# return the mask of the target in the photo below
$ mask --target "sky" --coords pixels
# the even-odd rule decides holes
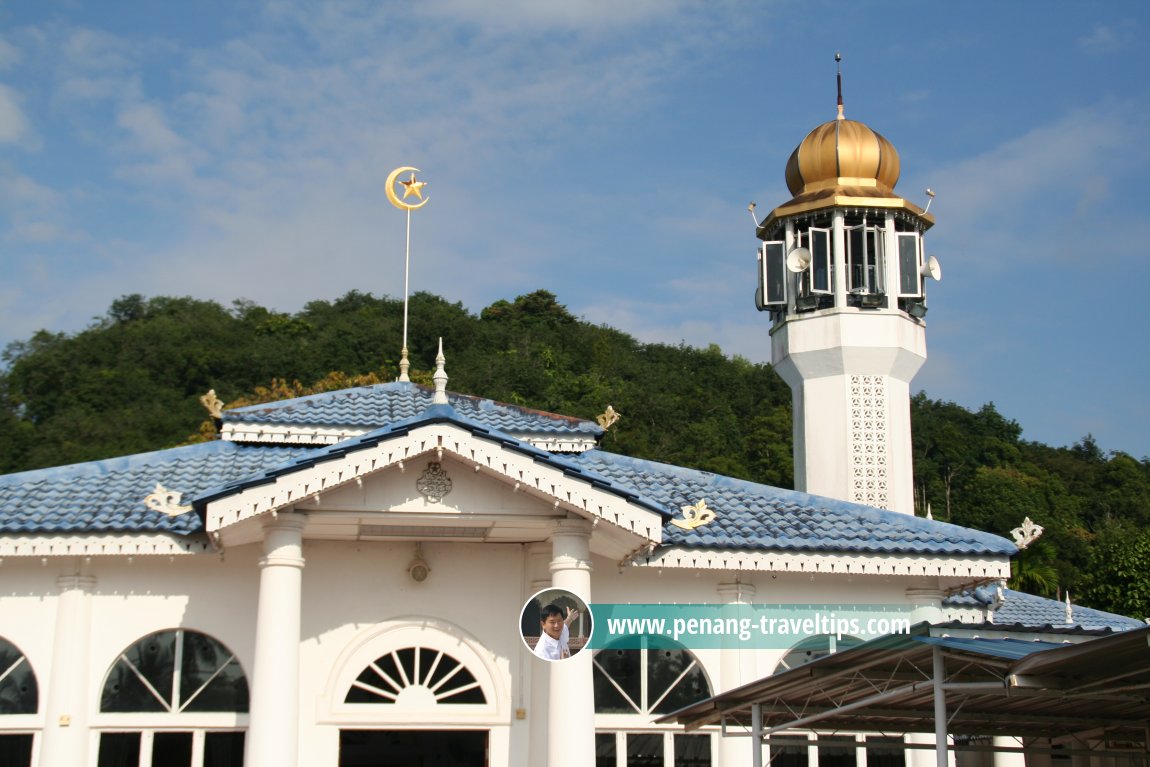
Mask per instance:
[[[754,309],[756,241],[747,203],[755,200],[760,215],[788,200],[784,163],[807,132],[835,115],[835,52],[841,50],[846,114],[885,135],[901,153],[902,176],[895,191],[922,206],[928,186],[936,192],[925,248],[942,262],[943,280],[928,286],[927,361],[911,388],[975,410],[988,402],[1022,426],[1024,438],[1063,447],[1092,434],[1102,449],[1150,457],[1150,350],[1144,288],[1150,281],[1146,180],[1150,173],[1150,3],[1001,3],[611,0],[392,1],[202,0],[190,2],[44,0],[0,4],[0,347],[41,330],[76,333],[125,294],[184,295],[230,303],[241,298],[284,312],[355,290],[402,297],[406,215],[387,203],[384,180],[396,166],[420,167],[429,203],[411,216],[411,289],[436,293],[473,311],[543,287],[578,317],[624,330],[642,341],[710,345],[757,362],[770,362],[769,320]]]

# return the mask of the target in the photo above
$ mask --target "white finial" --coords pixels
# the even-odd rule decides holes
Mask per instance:
[[[926,512],[926,518],[930,520],[933,520],[932,512],[930,503],[928,501]]]
[[[408,373],[410,365],[408,358],[408,349],[405,345],[401,351],[401,359],[399,364],[400,372],[398,379],[399,382],[409,382],[410,380]]]
[[[446,393],[446,386],[448,379],[445,369],[445,357],[443,353],[443,347],[442,338],[440,338],[436,360],[436,370],[433,376],[433,380],[435,385],[435,391],[432,401],[433,404],[448,404],[448,399]]]
[[[1074,623],[1073,612],[1069,590],[1067,590],[1065,598],[1065,621],[1068,625]]]

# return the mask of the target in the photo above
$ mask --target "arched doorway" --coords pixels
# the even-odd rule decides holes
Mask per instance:
[[[339,767],[382,767],[417,765],[429,767],[485,767],[490,763],[492,732],[509,727],[505,685],[496,684],[497,672],[489,651],[456,627],[441,621],[423,619],[394,621],[366,632],[342,655],[330,687],[330,722],[339,728]]]

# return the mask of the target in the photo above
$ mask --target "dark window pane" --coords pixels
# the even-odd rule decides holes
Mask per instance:
[[[457,689],[471,684],[476,681],[470,671],[465,668],[461,668],[458,673],[454,675],[436,691],[437,696],[448,694]]]
[[[358,703],[368,704],[391,703],[392,701],[373,692],[365,690],[356,686],[352,686],[345,697],[345,703],[360,704]]]
[[[30,767],[33,741],[33,734],[0,734],[0,767]]]
[[[648,683],[646,707],[650,707],[655,704],[692,662],[692,656],[688,653],[680,650],[662,649],[651,649],[647,651]]]
[[[808,738],[802,737],[772,736],[770,746],[770,761],[771,767],[808,767]]]
[[[486,703],[485,695],[480,687],[476,687],[460,692],[451,694],[445,697],[438,698],[438,702],[442,703],[461,704],[482,704]]]
[[[416,683],[417,678],[415,666],[415,648],[403,648],[392,654],[398,658],[405,676],[397,679],[402,685],[405,678],[408,686]]]
[[[403,686],[403,678],[400,672],[399,667],[393,654],[389,654],[376,660],[375,664],[386,677],[390,678],[394,684],[394,689],[397,693]],[[389,685],[383,689],[388,689]]]
[[[616,735],[613,733],[597,733],[595,736],[595,752],[596,756],[595,767],[616,767]]]
[[[132,669],[124,660],[120,659],[113,667],[106,680],[101,699],[101,712],[163,712],[168,708],[143,683]]]
[[[616,650],[608,648],[601,651],[595,655],[594,691],[596,711],[602,713],[638,713],[641,702],[641,650]]]
[[[848,255],[848,274],[849,280],[848,289],[861,289],[865,284],[865,268],[863,231],[861,226],[850,229],[847,234]]]
[[[243,767],[245,733],[241,732],[207,732],[205,736],[203,767]]]
[[[153,735],[152,757],[151,762],[152,767],[191,767],[192,741],[193,736],[191,732],[158,732]]]
[[[711,735],[685,735],[675,734],[674,739],[675,756],[674,761],[675,767],[711,767]]]
[[[183,710],[191,712],[222,711],[247,712],[249,708],[249,691],[246,678],[238,662],[233,658],[203,689],[197,692],[198,686],[190,689],[188,693],[195,696],[186,703]],[[182,681],[180,686],[184,689],[189,689]]]
[[[25,657],[12,645],[0,640],[12,652],[6,652],[4,647],[0,644],[0,715],[9,714],[36,713],[38,705],[38,691],[36,681],[30,665]]]
[[[170,705],[172,698],[175,667],[175,650],[178,631],[163,631],[150,635],[132,646],[124,653],[124,657],[134,666],[159,694],[160,698]]]
[[[594,708],[597,713],[623,713],[627,714],[638,713],[637,708],[607,680],[606,674],[596,665],[593,669],[594,699]]]
[[[663,756],[664,752],[663,741],[663,733],[627,733],[626,737],[627,745],[627,767],[663,767]]]
[[[140,754],[140,733],[101,733],[99,745],[98,767],[138,767]]]
[[[704,673],[701,667],[696,664],[655,708],[653,713],[660,714],[671,713],[692,704],[705,699],[712,695]]]
[[[867,737],[866,744],[867,763],[868,767],[906,767],[906,760],[904,754],[903,741],[899,738]]]
[[[765,270],[766,274],[764,296],[764,303],[768,305],[784,304],[786,300],[785,287],[788,272],[785,265],[786,257],[784,244],[780,242],[770,242],[765,245]]]
[[[811,244],[812,260],[813,289],[822,292],[830,292],[831,288],[830,235],[828,231],[822,230],[811,230],[812,246]]]
[[[819,754],[819,767],[856,767],[856,742],[853,737],[831,736],[822,736],[818,738]]]
[[[898,238],[900,279],[900,294],[906,296],[918,296],[922,294],[921,283],[921,277],[919,273],[918,256],[918,238],[916,234],[900,234]]]
[[[214,639],[198,632],[184,631],[183,638],[180,699],[182,708],[191,711],[225,711],[246,710],[246,701],[243,709],[236,708],[234,698],[238,692],[246,699],[247,685],[238,663],[224,646]]]
[[[431,666],[435,661],[434,655],[425,661],[428,665],[424,673],[427,677],[425,683],[429,687],[433,687],[445,676],[461,664],[453,658],[444,654],[432,672]],[[431,652],[424,649],[424,653]],[[426,675],[431,672],[430,676]]]
[[[685,669],[694,662],[693,655],[686,650],[648,650],[648,708],[653,707],[653,713],[669,713],[711,696],[703,670],[697,664],[680,679]],[[675,686],[668,692],[670,685]]]

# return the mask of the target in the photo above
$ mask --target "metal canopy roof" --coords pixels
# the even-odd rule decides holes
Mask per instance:
[[[1075,737],[1145,743],[1150,710],[1150,626],[1069,645],[1006,638],[992,626],[977,627],[978,636],[945,636],[955,629],[934,629],[926,623],[913,627],[910,634],[886,636],[710,698],[658,720],[683,724],[689,729],[715,724],[768,736],[786,729],[804,728],[888,733],[937,732],[935,687],[938,680],[945,695],[946,731],[949,735],[1007,736],[1064,740]],[[761,712],[761,730],[754,724],[752,710]]]

